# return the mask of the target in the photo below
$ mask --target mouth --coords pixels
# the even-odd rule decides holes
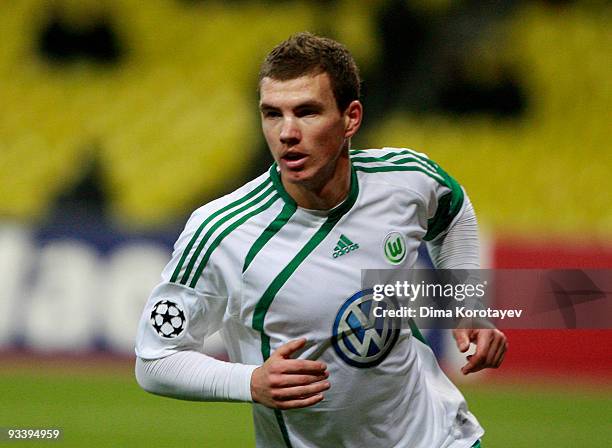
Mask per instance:
[[[302,168],[307,158],[307,155],[303,153],[295,151],[287,153],[280,158],[281,162],[288,168],[293,170]]]

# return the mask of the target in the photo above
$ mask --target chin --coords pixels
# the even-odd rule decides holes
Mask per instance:
[[[312,178],[313,177],[309,176],[302,172],[290,172],[288,173],[281,173],[283,179],[288,182],[294,184],[301,184],[308,183]]]
[[[313,176],[308,169],[292,170],[287,169],[285,170],[281,170],[281,177],[288,182],[295,183],[299,183],[310,180]]]

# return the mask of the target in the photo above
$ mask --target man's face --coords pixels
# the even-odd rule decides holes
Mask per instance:
[[[347,143],[347,139],[355,133],[348,113],[349,107],[344,113],[339,110],[332,90],[329,76],[325,73],[309,75],[290,80],[280,81],[267,77],[262,79],[260,86],[260,108],[263,132],[272,154],[280,169],[283,181],[295,184],[309,185],[316,189],[338,175],[344,175],[337,165]]]

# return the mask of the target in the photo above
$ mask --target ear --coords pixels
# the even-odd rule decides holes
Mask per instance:
[[[345,129],[345,138],[350,138],[355,135],[359,128],[361,124],[363,116],[363,107],[359,100],[353,100],[347,107],[344,113]]]

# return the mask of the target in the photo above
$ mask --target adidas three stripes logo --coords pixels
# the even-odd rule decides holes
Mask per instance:
[[[333,254],[333,258],[337,258],[350,252],[359,249],[359,245],[352,242],[349,238],[342,234],[341,234],[340,238],[335,246]]]

